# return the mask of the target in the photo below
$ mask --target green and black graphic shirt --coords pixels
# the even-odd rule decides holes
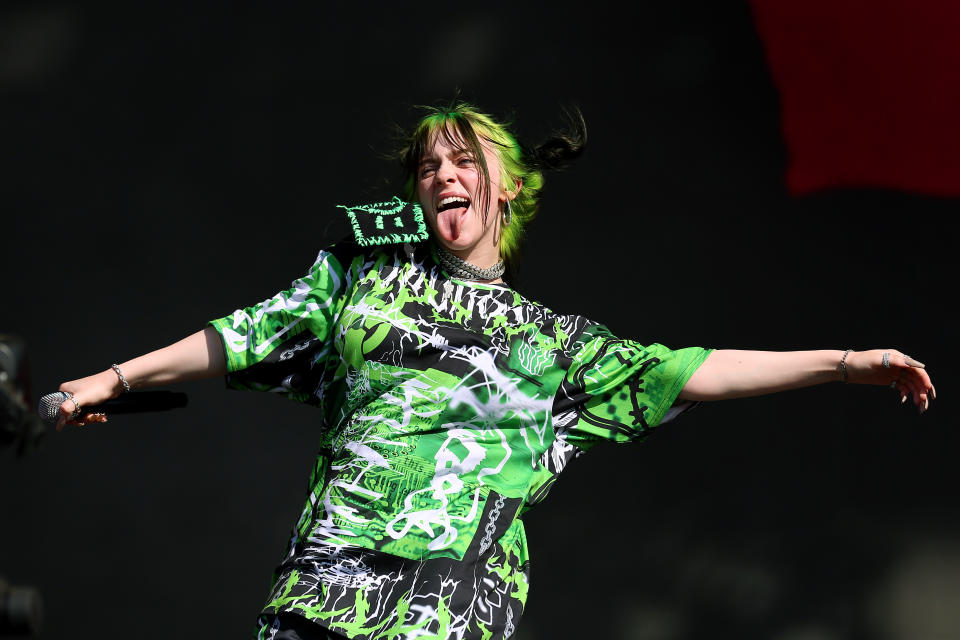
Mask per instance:
[[[576,315],[557,314],[504,286],[452,280],[439,266],[430,242],[363,247],[352,240],[322,251],[308,273],[275,297],[211,323],[222,336],[228,364],[229,387],[277,392],[319,408],[320,452],[309,481],[309,494],[277,573],[265,612],[293,612],[353,639],[496,639],[512,637],[527,598],[529,565],[522,513],[543,499],[565,464],[600,441],[635,441],[685,407],[673,404],[684,384],[709,353],[700,347],[676,350],[619,339],[603,326]]]

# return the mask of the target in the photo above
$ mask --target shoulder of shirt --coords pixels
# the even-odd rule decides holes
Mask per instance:
[[[393,265],[412,261],[421,262],[425,259],[429,259],[430,253],[427,243],[405,243],[401,245],[360,246],[352,235],[346,235],[322,249],[316,259],[315,264],[328,260],[332,257],[339,269],[359,274],[376,265]]]
[[[596,336],[609,334],[609,329],[604,325],[579,314],[558,312],[541,302],[528,298],[525,294],[511,288],[518,301],[518,306],[529,309],[539,315],[543,322],[552,325],[559,325],[569,332],[570,345]]]

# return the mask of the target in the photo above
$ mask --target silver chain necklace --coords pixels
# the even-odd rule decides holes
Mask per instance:
[[[488,268],[481,268],[463,260],[437,244],[437,251],[440,263],[453,277],[464,280],[492,280],[500,278],[505,271],[505,266],[502,260]]]

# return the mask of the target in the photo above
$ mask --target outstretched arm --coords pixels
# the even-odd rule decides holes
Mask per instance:
[[[215,329],[208,327],[175,343],[120,364],[120,369],[132,389],[219,376],[226,374],[226,364],[220,340]],[[123,392],[122,382],[116,372],[111,368],[90,376],[60,384],[60,390],[71,393],[80,407],[99,404],[117,396]],[[88,414],[79,415],[76,421],[70,418],[77,405],[69,398],[61,406],[57,429],[61,429],[66,424],[83,424],[89,421],[99,421]]]
[[[697,401],[749,397],[804,387],[834,381],[892,386],[900,392],[903,403],[910,396],[922,413],[929,405],[929,400],[935,398],[935,390],[923,364],[893,349],[877,349],[863,352],[849,351],[830,350],[779,352],[736,350],[717,350],[713,351],[688,381],[680,395],[681,399]]]

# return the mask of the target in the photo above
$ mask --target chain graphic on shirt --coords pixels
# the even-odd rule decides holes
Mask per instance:
[[[294,357],[298,351],[301,351],[310,347],[312,342],[318,342],[317,337],[311,337],[303,341],[297,343],[292,347],[281,352],[279,359],[282,362]]]
[[[496,522],[500,515],[500,511],[504,506],[504,496],[498,496],[497,500],[488,515],[488,521],[485,527],[485,534],[481,541],[480,550],[480,556],[492,545],[492,540],[496,527]]]

